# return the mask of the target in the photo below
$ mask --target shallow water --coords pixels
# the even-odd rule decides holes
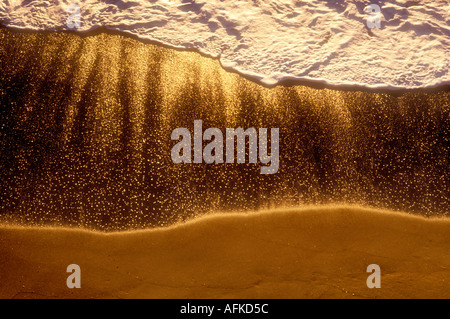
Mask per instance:
[[[426,216],[447,215],[449,203],[450,92],[413,91],[397,96],[384,93],[319,89],[301,86],[266,88],[236,74],[224,71],[219,62],[192,52],[179,51],[131,39],[120,35],[102,33],[86,37],[71,33],[13,32],[2,27],[0,31],[0,194],[0,212],[3,219],[25,224],[68,225],[107,230],[132,229],[168,225],[215,211],[250,211],[267,208],[339,203],[352,204],[403,211]],[[260,164],[173,164],[169,153],[175,142],[170,139],[172,129],[185,126],[192,132],[195,119],[202,119],[204,128],[280,128],[280,169],[275,175],[260,175]]]

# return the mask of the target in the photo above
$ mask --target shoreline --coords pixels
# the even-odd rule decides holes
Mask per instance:
[[[71,226],[44,224],[40,225],[18,223],[12,220],[8,221],[0,219],[0,230],[13,231],[58,231],[90,234],[102,236],[127,234],[169,232],[176,229],[185,228],[198,223],[206,223],[212,220],[225,220],[234,218],[244,220],[250,218],[262,218],[279,213],[283,215],[291,214],[314,213],[345,210],[356,211],[366,214],[370,214],[382,216],[394,216],[425,223],[448,223],[450,228],[450,216],[426,216],[408,213],[401,211],[394,211],[380,208],[356,205],[342,205],[312,205],[300,207],[283,207],[272,209],[268,209],[252,212],[247,211],[237,212],[215,212],[207,214],[166,226],[158,226],[151,228],[139,228],[123,230],[101,230],[94,228],[85,228],[77,226]]]
[[[102,230],[119,230],[171,225],[213,212],[259,211],[269,208],[336,204],[359,205],[429,216],[448,215],[445,179],[448,175],[446,150],[447,122],[450,109],[448,92],[426,93],[407,93],[399,97],[375,92],[346,92],[327,89],[319,90],[302,86],[265,88],[236,74],[225,71],[217,60],[210,59],[193,52],[178,51],[144,43],[123,36],[101,33],[83,38],[72,33],[13,33],[7,29],[0,29],[2,48],[0,55],[1,153],[0,215],[5,219],[25,223],[77,226]],[[280,146],[279,168],[276,174],[262,176],[260,164],[247,163],[218,165],[205,163],[175,164],[171,158],[173,129],[182,127],[190,130],[197,119],[202,119],[205,128],[279,128]]]
[[[253,76],[224,65],[220,62],[220,57],[215,57],[195,49],[178,47],[169,45],[162,42],[142,38],[138,36],[128,32],[108,29],[107,27],[98,27],[92,30],[86,31],[60,30],[32,30],[6,26],[0,23],[0,29],[6,29],[13,33],[31,34],[35,33],[42,34],[47,34],[60,33],[74,35],[84,38],[94,37],[101,34],[116,35],[135,40],[145,44],[150,44],[181,52],[193,52],[198,54],[203,57],[218,61],[222,68],[227,72],[236,74],[245,79],[263,87],[268,89],[272,89],[278,87],[286,87],[303,86],[320,90],[327,89],[348,92],[359,92],[387,94],[397,97],[410,93],[425,93],[429,94],[450,91],[450,81],[432,86],[411,88],[378,86],[380,87],[373,87],[362,84],[337,84],[329,83],[324,79],[308,79],[286,78],[274,84],[269,84],[265,83],[257,76]]]
[[[97,30],[85,35],[72,31],[16,31],[0,26],[0,209],[0,299],[39,298],[262,299],[309,299],[450,298],[450,217],[448,207],[449,147],[450,87],[397,92],[376,90],[315,88],[294,83],[267,88],[253,79],[225,70],[218,60],[193,51],[147,42],[119,31]],[[261,175],[259,164],[173,164],[171,131],[182,126],[190,130],[196,119],[202,119],[205,128],[257,127],[280,128],[280,166],[277,174]],[[75,264],[81,268],[81,289],[67,288],[68,266]],[[381,268],[381,289],[369,289],[367,266],[376,264]]]

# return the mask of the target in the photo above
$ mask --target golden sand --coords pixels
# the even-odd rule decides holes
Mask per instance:
[[[64,32],[21,32],[0,28],[0,218],[21,224],[71,226],[108,231],[165,226],[217,211],[255,211],[268,208],[341,203],[367,206],[429,216],[444,216],[448,214],[448,190],[449,170],[448,123],[450,111],[450,92],[414,90],[397,95],[376,91],[347,91],[313,88],[300,85],[268,88],[223,69],[219,62],[194,52],[180,51],[142,42],[116,33],[95,32],[84,35]],[[170,151],[176,142],[171,140],[172,130],[182,127],[192,130],[193,120],[202,120],[205,128],[280,128],[280,166],[276,174],[261,176],[259,164],[173,164]]]
[[[427,219],[404,214],[353,207],[322,207],[316,208],[269,211],[252,214],[229,214],[209,216],[184,224],[162,229],[107,234],[73,229],[0,227],[0,272],[2,279],[0,297],[5,298],[397,298],[450,298],[450,221],[446,219]],[[67,289],[66,284],[66,266],[77,263],[81,268],[81,289]],[[370,274],[365,271],[369,264],[378,264],[381,269],[381,288],[369,289],[365,282]]]

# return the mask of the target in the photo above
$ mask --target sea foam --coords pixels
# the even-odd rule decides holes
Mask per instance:
[[[155,41],[178,48],[193,49],[212,57],[219,58],[223,66],[253,78],[267,85],[275,85],[285,80],[296,80],[316,82],[336,86],[357,86],[369,88],[406,89],[433,87],[450,84],[449,70],[450,24],[450,3],[446,0],[424,1],[371,1],[381,6],[381,28],[368,29],[366,22],[370,15],[364,10],[370,2],[357,0],[310,1],[290,0],[265,1],[181,0],[89,0],[83,1],[61,0],[2,0],[0,4],[0,23],[13,28],[32,30],[68,30],[67,20],[72,13],[67,9],[74,4],[80,5],[81,27],[76,31],[87,32],[101,27],[134,35],[142,39]]]

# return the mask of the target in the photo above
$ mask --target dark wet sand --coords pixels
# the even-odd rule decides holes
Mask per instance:
[[[450,93],[444,89],[437,91],[413,91],[398,96],[378,92],[340,91],[299,86],[265,88],[236,74],[224,71],[218,61],[190,52],[174,50],[115,34],[98,32],[88,35],[59,32],[19,32],[0,28],[0,183],[0,218],[22,224],[76,226],[104,230],[122,230],[169,225],[214,211],[252,211],[269,208],[336,203],[353,204],[400,211],[427,216],[443,216],[448,214],[449,198]],[[170,151],[175,142],[170,140],[171,131],[178,127],[192,128],[194,119],[203,119],[203,128],[280,128],[280,169],[276,175],[260,175],[260,164],[222,165],[194,164],[176,165],[171,162]]]

